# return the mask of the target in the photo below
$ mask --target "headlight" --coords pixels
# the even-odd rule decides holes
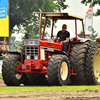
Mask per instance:
[[[35,54],[34,59],[38,60],[38,55],[36,55]]]
[[[28,55],[27,54],[26,59],[31,59],[31,57],[32,56]]]

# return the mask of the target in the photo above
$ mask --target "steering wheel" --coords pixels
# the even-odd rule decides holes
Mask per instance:
[[[61,42],[61,39],[59,38],[54,40],[56,42]]]
[[[59,36],[57,40],[56,38],[55,40],[56,36],[57,35],[52,36],[53,41],[56,42],[61,42],[61,40]]]

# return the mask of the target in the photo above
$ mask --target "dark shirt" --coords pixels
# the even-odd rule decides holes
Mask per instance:
[[[3,54],[6,54],[6,51],[3,51]]]
[[[3,60],[5,58],[1,55],[3,52],[1,49],[0,51],[0,60]]]
[[[62,31],[60,31],[57,33],[57,37],[60,37],[61,41],[65,40],[67,40],[65,39],[70,37],[70,33],[67,31],[64,32],[66,33],[62,33]]]
[[[3,52],[1,49],[0,51],[0,56],[3,56],[1,55]]]

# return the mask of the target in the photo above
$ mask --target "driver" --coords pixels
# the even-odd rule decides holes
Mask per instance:
[[[57,41],[58,37],[59,37],[62,42],[63,40],[63,44],[62,51],[65,51],[66,53],[66,50],[69,44],[70,33],[65,29],[67,29],[67,25],[65,24],[62,25],[62,30],[57,33],[57,37],[55,38]]]

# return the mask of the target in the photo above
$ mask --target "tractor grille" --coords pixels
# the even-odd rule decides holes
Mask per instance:
[[[37,60],[39,56],[38,51],[39,53],[39,51],[38,47],[26,47],[26,59],[32,59]]]
[[[24,45],[39,45],[39,40],[34,40],[30,39],[32,40],[28,39],[25,39],[24,41]]]

